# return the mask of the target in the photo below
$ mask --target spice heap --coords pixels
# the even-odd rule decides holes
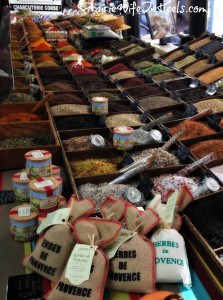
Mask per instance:
[[[209,54],[213,52],[215,52],[223,48],[223,45],[221,41],[217,40],[215,41],[214,41],[208,44],[201,47],[200,48],[204,53]]]
[[[72,83],[63,82],[59,81],[60,82],[55,82],[44,86],[44,89],[47,91],[70,91],[75,90],[75,85]]]
[[[209,60],[207,59],[204,59],[200,60],[192,64],[191,66],[187,67],[184,69],[186,73],[190,75],[194,75],[206,69],[207,68],[212,66],[213,65],[209,64]]]
[[[94,128],[100,128],[103,126],[99,123],[99,119],[97,116],[91,115],[81,115],[77,116],[73,115],[75,116],[70,116],[62,117],[58,119],[55,120],[56,125],[59,131],[60,130],[71,130],[75,129]]]
[[[159,82],[163,80],[169,80],[174,79],[178,77],[176,72],[165,72],[160,74],[154,75],[153,76],[153,80]]]
[[[4,101],[7,102],[31,102],[36,100],[31,96],[31,95],[23,93],[13,93],[9,95],[9,97]]]
[[[69,71],[65,68],[57,66],[58,67],[51,67],[38,70],[38,72],[41,77],[41,78],[45,78],[42,76],[49,77],[51,75],[59,74],[62,75],[70,75]]]
[[[160,193],[162,197],[163,202],[164,201],[166,200],[166,196],[169,190],[177,190],[181,187],[185,186],[186,185],[192,193],[197,189],[197,185],[199,181],[199,178],[193,177],[186,177],[169,174],[164,174],[157,177],[154,177],[153,180],[154,183],[153,190],[156,193]]]
[[[51,107],[51,111],[54,116],[70,115],[81,114],[88,114],[90,106],[86,105],[70,104],[62,104],[55,106]]]
[[[207,38],[204,38],[198,41],[194,42],[189,45],[192,50],[198,49],[199,48],[206,44],[210,43],[211,41],[210,37],[205,37]]]
[[[200,76],[199,75],[198,79],[206,84],[209,84],[214,82],[222,78],[223,78],[223,67],[218,67],[216,68],[206,72]]]
[[[98,73],[97,70],[89,68],[72,68],[72,70],[71,70],[73,74],[81,75],[85,74],[89,75],[90,74],[96,74]]]
[[[206,93],[205,89],[197,88],[199,89],[191,89],[187,91],[181,92],[181,99],[185,101],[191,101],[199,99],[201,99],[211,97]]]
[[[125,56],[128,56],[134,54],[143,50],[144,50],[146,49],[142,47],[137,45],[138,46],[136,46],[132,48],[126,52],[125,51]]]
[[[0,117],[0,122],[19,122],[36,121],[41,120],[41,116],[35,114],[27,113],[12,113],[14,114],[10,114],[4,117]]]
[[[190,219],[196,228],[200,233],[204,237],[208,243],[213,249],[217,249],[223,247],[223,236],[222,234],[223,230],[222,207],[223,209],[222,202],[222,193],[217,193],[205,198],[203,201],[195,201],[190,205],[186,208],[185,213]]]
[[[123,72],[119,72],[115,74],[111,75],[111,78],[114,80],[121,80],[125,79],[132,78],[136,77],[136,75],[134,71],[121,71]]]
[[[181,60],[174,63],[174,67],[180,69],[189,64],[195,61],[196,61],[196,59],[195,55],[190,55]]]
[[[173,71],[171,70],[172,69],[168,67],[160,64],[154,64],[153,66],[148,68],[144,69],[142,73],[145,75],[153,75],[162,73],[167,72]]]
[[[147,97],[143,99],[140,99],[139,102],[140,106],[145,110],[149,109],[153,109],[161,107],[169,106],[170,105],[174,105],[178,103],[170,97],[160,96],[156,96],[158,97]]]
[[[154,63],[149,61],[143,60],[145,61],[143,61],[133,64],[133,67],[136,69],[143,69],[148,68],[152,66],[153,66]]]
[[[111,67],[107,69],[105,69],[106,73],[107,73],[111,75],[119,72],[126,71],[130,71],[130,70],[126,65],[119,63],[121,64],[116,64],[116,65]]]
[[[171,54],[167,55],[164,59],[164,60],[169,62],[170,61],[174,60],[184,55],[185,53],[181,50],[177,50],[175,51]]]
[[[180,140],[184,140],[198,137],[208,135],[217,133],[216,132],[216,131],[210,128],[205,123],[187,120],[173,127],[169,128],[170,133],[173,135],[179,132],[179,131],[183,130],[186,132],[178,139]]]
[[[130,105],[124,104],[119,103],[119,101],[109,101],[108,104],[109,112],[124,112],[131,111],[133,110]]]
[[[221,50],[216,53],[215,54],[215,55],[218,61],[219,60],[223,60],[223,50]]]
[[[144,124],[140,121],[140,115],[138,114],[115,114],[117,115],[113,115],[106,118],[106,120],[105,124],[109,127],[114,127],[131,126],[140,126]]]
[[[112,89],[116,88],[111,85],[111,82],[105,81],[96,81],[92,82],[87,82],[83,85],[84,89],[89,90],[95,90],[108,89]]]
[[[199,101],[199,102],[193,104],[198,110],[198,112],[200,112],[206,109],[207,109],[211,108],[213,111],[215,113],[223,111],[223,103],[222,99],[221,99],[215,98],[217,99],[211,99],[203,101]]]
[[[53,61],[45,61],[41,62],[37,64],[36,65],[37,68],[41,68],[52,67],[59,67],[59,65]]]
[[[204,141],[197,143],[193,145],[189,148],[192,153],[198,158],[201,158],[213,152],[217,160],[223,158],[223,140],[214,139],[212,140]]]
[[[43,54],[41,55],[34,60],[37,62],[50,61],[54,61],[55,63],[55,59],[51,56],[47,54]]]
[[[189,79],[189,81],[184,79],[180,79],[180,80],[171,81],[167,83],[166,88],[166,89],[170,91],[174,91],[178,90],[185,89],[189,88],[189,86],[191,82]]]
[[[97,74],[98,75],[94,75],[88,74],[90,75],[76,75],[76,79],[77,78],[79,82],[84,83],[86,83],[88,81],[104,81],[103,77]]]
[[[140,88],[136,87],[134,88],[127,89],[128,93],[133,97],[137,99],[140,97],[142,97],[152,95],[162,94],[163,92],[164,91],[157,86],[148,84],[146,85],[144,85]]]
[[[29,87],[30,86],[26,83],[24,82],[26,81],[23,82],[19,80],[14,79],[16,80],[14,81],[15,87],[15,89],[28,89]]]
[[[77,151],[84,150],[95,149],[95,148],[90,141],[90,136],[81,136],[77,137],[74,137],[68,140],[63,140],[63,144],[66,151]],[[111,146],[111,143],[107,142],[109,141],[104,140],[105,142],[105,147]]]
[[[119,40],[112,42],[111,45],[112,47],[117,48],[123,47],[128,44],[128,41],[124,39],[119,39]]]
[[[172,121],[173,120],[181,119],[185,116],[183,116],[183,112],[181,110],[173,109],[166,109],[165,112],[161,112],[153,113],[151,112],[152,117],[154,117],[156,119],[162,116],[166,115],[166,114],[171,112],[173,115]]]
[[[142,151],[138,151],[130,154],[133,159],[136,160],[141,159],[139,158],[147,157],[150,155],[156,154],[156,156],[151,168],[160,168],[172,166],[180,165],[180,163],[177,157],[176,157],[172,154],[166,151],[159,148],[154,148],[152,149],[147,149]]]
[[[0,148],[8,149],[9,148],[13,148],[28,147],[44,145],[49,145],[53,144],[52,141],[52,137],[50,136],[40,136],[38,137],[30,137],[12,138],[0,138]]]
[[[96,97],[103,97],[113,100],[121,100],[121,95],[120,97],[118,93],[101,92],[98,93],[91,93],[90,96],[91,98]]]
[[[24,63],[16,60],[12,60],[12,66],[15,67],[23,67],[24,69]]]
[[[11,53],[11,59],[23,59],[24,57],[24,55],[18,51],[16,50],[12,50]]]
[[[98,175],[114,173],[117,171],[117,164],[121,162],[121,157],[117,157],[115,158],[107,158],[89,159],[74,161],[70,161],[70,165],[73,176],[76,177],[94,176]]]
[[[109,195],[116,200],[122,199],[125,192],[130,186],[131,185],[118,184],[108,185],[105,183],[97,185],[89,183],[88,183],[81,185],[78,189],[78,190],[82,199],[89,198],[93,200],[96,204],[96,212],[99,212],[99,209],[101,204],[107,196],[108,195]]]
[[[121,81],[120,84],[123,88],[133,87],[136,86],[145,85],[145,81],[143,79],[135,77],[136,78],[132,78],[125,80]]]
[[[16,76],[26,76],[27,74],[27,72],[25,70],[17,68],[13,68],[13,75]]]
[[[56,94],[51,98],[50,102],[58,103],[62,103],[64,102],[69,103],[80,102],[80,101],[82,102],[83,100],[81,96],[81,94],[69,93],[58,93],[60,94]]]

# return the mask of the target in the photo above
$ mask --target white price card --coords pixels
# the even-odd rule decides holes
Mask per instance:
[[[31,207],[29,206],[22,206],[18,208],[18,217],[27,217],[31,215]]]

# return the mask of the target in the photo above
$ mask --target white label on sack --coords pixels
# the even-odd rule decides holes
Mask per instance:
[[[20,178],[18,179],[23,180],[29,180],[28,176],[27,178],[27,173],[26,172],[22,172],[20,175]]]
[[[175,192],[169,197],[166,205],[165,214],[164,224],[172,224],[175,216],[175,208],[178,198],[178,193],[177,191]]]
[[[79,285],[83,283],[84,281],[89,280],[91,269],[93,259],[95,251],[97,248],[97,246],[91,247],[93,246],[82,244],[76,244],[69,258],[68,263],[66,268],[65,277],[66,278],[74,285]]]
[[[109,259],[112,259],[115,255],[118,250],[123,243],[127,241],[133,237],[138,233],[127,230],[121,230],[113,243],[105,249],[104,250]]]
[[[29,206],[25,206],[23,207],[19,207],[18,210],[18,217],[26,217],[31,215],[31,207]]]
[[[34,183],[34,186],[38,188],[44,188],[45,187],[54,185],[54,182],[50,180],[44,180],[46,181],[38,182]]]
[[[42,152],[38,151],[32,151],[31,154],[33,157],[34,158],[44,158],[44,154],[43,156]]]
[[[70,208],[61,208],[63,209],[58,209],[57,211],[50,213],[48,213],[46,218],[44,220],[40,225],[37,230],[37,234],[39,234],[48,227],[54,225],[66,225],[69,217],[70,215]]]

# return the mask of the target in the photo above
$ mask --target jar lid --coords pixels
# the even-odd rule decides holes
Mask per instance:
[[[93,97],[92,100],[92,102],[96,102],[101,103],[109,101],[108,100],[108,98],[104,97]]]
[[[162,140],[162,135],[160,131],[155,129],[153,130],[151,130],[151,136],[154,141],[161,142]]]
[[[34,212],[31,210],[31,206],[28,204],[22,204],[24,205],[20,205],[13,208],[9,211],[9,215],[10,219],[11,219],[17,222],[26,222],[31,221],[37,218],[38,216],[38,212]],[[21,216],[20,217],[19,212],[21,208],[30,208],[30,215],[26,216]]]
[[[90,138],[90,142],[92,146],[97,147],[101,147],[105,146],[105,142],[103,137],[100,135],[91,135]]]
[[[23,184],[28,184],[30,180],[28,177],[28,175],[26,171],[22,172],[23,171],[19,172],[13,175],[12,177],[12,181],[16,183]]]
[[[33,150],[35,151],[30,151],[25,154],[25,158],[30,161],[36,162],[41,161],[45,161],[51,159],[52,155],[49,151],[43,150]]]
[[[208,189],[214,192],[218,191],[220,188],[220,187],[217,181],[213,178],[209,177],[210,178],[206,178],[205,182],[207,187],[208,187]]]
[[[115,127],[113,130],[114,133],[118,134],[125,135],[133,133],[134,129],[130,127]]]
[[[125,192],[125,199],[130,202],[134,204],[138,204],[140,203],[142,199],[141,192],[137,189],[133,187],[128,188]]]
[[[54,176],[60,174],[60,167],[56,166],[57,165],[52,165],[51,169],[52,171],[52,176]]]
[[[49,177],[39,177],[35,179],[30,181],[29,186],[30,190],[35,192],[38,193],[46,193],[49,197],[51,193],[59,188],[62,184],[62,178],[58,176],[51,176]]]

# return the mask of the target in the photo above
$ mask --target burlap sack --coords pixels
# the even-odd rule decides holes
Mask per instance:
[[[186,253],[185,244],[183,237],[174,229],[168,229],[164,228],[159,231],[153,235],[151,239],[155,247],[156,253],[156,260],[155,258],[156,266],[156,282],[163,283],[175,283],[182,282],[186,285],[191,285],[191,280],[188,262]]]
[[[75,244],[75,239],[73,233],[72,227],[69,225],[53,225],[38,241],[36,247],[32,253],[23,259],[23,265],[29,269],[37,273],[55,283],[60,277],[64,269],[68,259]]]
[[[149,209],[144,212],[138,210],[135,206],[128,204],[126,208],[126,223],[127,229],[138,233],[129,240],[125,242],[121,245],[113,258],[109,262],[109,273],[106,285],[110,289],[128,292],[149,293],[155,290],[155,250],[153,245],[150,240],[146,239],[143,235],[147,233],[155,226],[159,223],[160,219],[156,213],[153,210]]]
[[[67,203],[66,207],[71,208],[71,214],[70,212],[69,222],[72,222],[76,220],[81,217],[86,217],[94,213],[96,205],[95,204],[91,199],[87,198],[82,200],[78,199],[77,199],[73,194]]]
[[[62,276],[56,284],[55,287],[44,297],[48,300],[79,300],[84,299],[99,300],[103,299],[105,284],[108,272],[108,260],[102,249],[98,248],[102,245],[104,245],[114,240],[122,226],[120,223],[94,218],[90,219],[81,219],[77,221],[73,224],[75,235],[79,243],[84,243],[89,245],[93,244],[98,246],[93,259],[89,280],[84,281],[81,285],[73,285],[69,280],[65,278],[66,268]],[[102,231],[106,231],[108,230],[110,231],[105,233]],[[90,231],[88,230],[90,227]]]
[[[102,203],[100,207],[101,214],[105,220],[112,220],[121,221],[123,218],[125,213],[126,207],[126,203],[127,203],[124,199],[116,200],[111,197],[112,196],[107,196],[105,200]]]
[[[179,212],[183,211],[193,200],[193,196],[191,192],[187,186],[184,186],[179,189],[179,194],[178,199],[176,205],[178,209],[176,210]],[[174,191],[175,190],[171,190],[167,193],[166,200],[167,202],[168,200],[168,199]]]

